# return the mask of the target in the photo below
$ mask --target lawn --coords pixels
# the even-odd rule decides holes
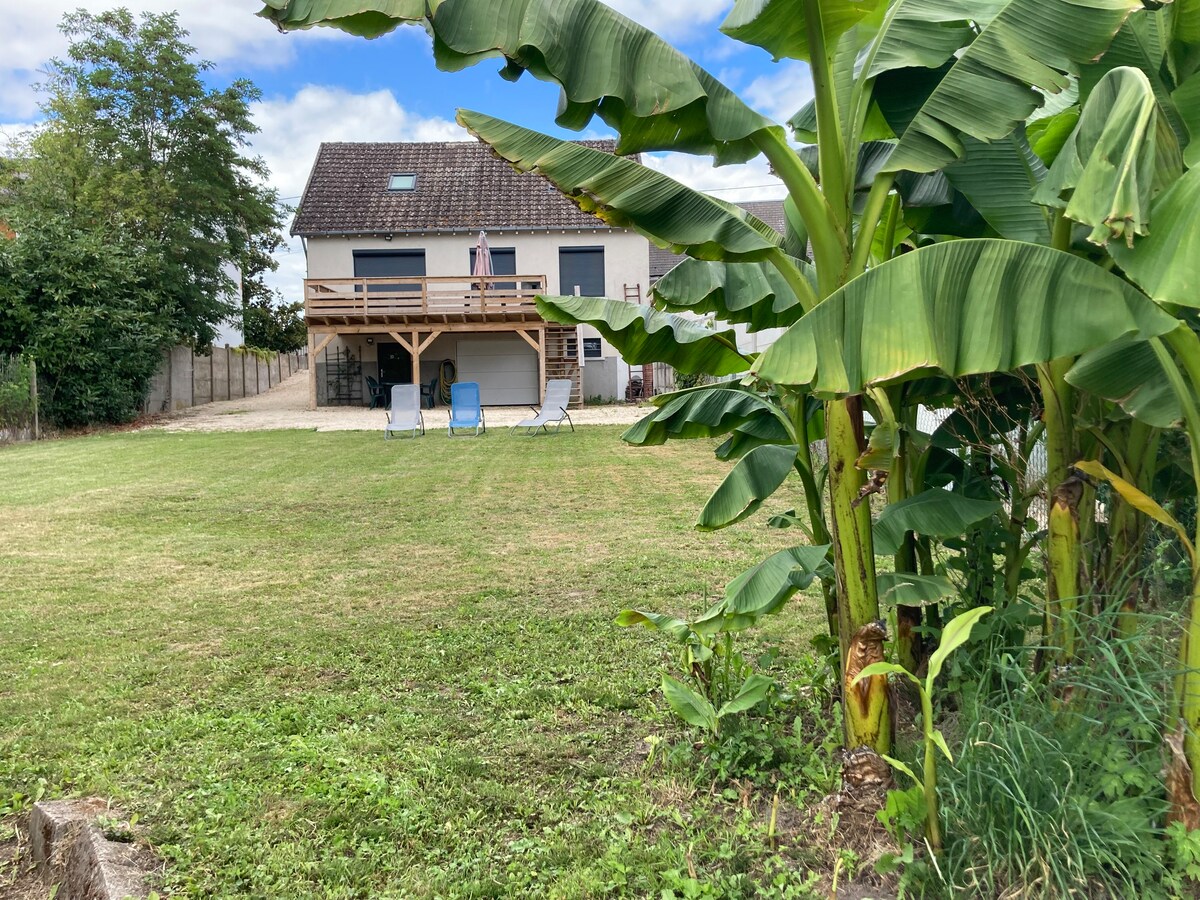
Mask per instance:
[[[102,795],[139,816],[139,829],[165,861],[164,887],[179,896],[427,897],[747,896],[772,879],[778,896],[801,896],[803,853],[767,837],[769,804],[777,788],[786,804],[804,802],[800,783],[739,789],[710,776],[657,692],[660,672],[675,657],[660,634],[614,627],[613,616],[630,604],[678,612],[699,611],[735,574],[799,536],[767,529],[762,515],[715,535],[691,529],[697,511],[727,470],[704,441],[641,450],[623,445],[615,428],[589,428],[557,436],[383,441],[377,433],[114,434],[0,449],[0,598],[0,812],[12,826],[35,795]],[[748,640],[799,661],[822,618],[817,598],[801,597]]]

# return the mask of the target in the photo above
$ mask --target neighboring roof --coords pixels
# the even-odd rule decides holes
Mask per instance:
[[[749,201],[736,204],[747,212],[755,216],[783,235],[785,228],[785,217],[782,200],[770,200],[766,201]],[[681,261],[683,256],[661,248],[651,243],[649,251],[649,272],[651,283],[655,282]]]
[[[485,144],[476,141],[415,143],[322,143],[292,226],[293,235],[309,236],[501,229],[609,228],[602,220],[577,208],[540,175],[517,172],[511,165],[495,156]],[[416,188],[410,191],[387,191],[390,174],[416,173]],[[579,144],[613,153],[614,140],[578,141]]]

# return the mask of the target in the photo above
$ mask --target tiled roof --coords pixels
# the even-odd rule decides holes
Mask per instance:
[[[540,175],[519,173],[479,141],[418,143],[322,143],[292,227],[292,234],[306,236],[422,232],[444,230],[465,231],[508,228],[608,228],[600,219],[577,208]],[[415,172],[417,185],[413,191],[388,191],[390,175]],[[592,148],[613,152],[614,140],[579,141]]]
[[[749,201],[737,203],[742,209],[758,218],[783,235],[785,228],[785,218],[782,200],[770,200],[768,201]],[[655,282],[681,261],[685,257],[658,247],[651,242],[649,253],[649,272],[651,283]]]

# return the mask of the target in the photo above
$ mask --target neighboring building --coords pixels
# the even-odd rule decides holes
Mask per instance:
[[[614,228],[578,209],[541,176],[519,173],[480,142],[426,143],[322,143],[291,230],[304,239],[308,271],[304,293],[311,363],[310,405],[367,403],[367,376],[385,384],[435,381],[447,360],[454,364],[457,380],[479,382],[484,405],[536,405],[547,377],[569,377],[575,382],[574,401],[583,399],[581,365],[621,367],[617,352],[590,327],[566,328],[543,321],[532,300],[538,293],[643,298],[649,284],[647,241],[634,231]],[[486,231],[495,275],[489,279],[474,278],[474,250],[480,230]],[[612,152],[613,141],[586,141],[585,145]]]

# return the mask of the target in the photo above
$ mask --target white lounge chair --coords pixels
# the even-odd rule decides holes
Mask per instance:
[[[412,384],[398,384],[392,386],[391,397],[391,406],[388,412],[388,421],[385,427],[385,439],[389,439],[393,432],[411,432],[412,437],[425,434],[425,429],[420,404],[420,385]]]
[[[560,430],[564,420],[568,423],[573,433],[573,424],[567,411],[570,401],[572,382],[568,379],[552,379],[547,382],[544,401],[540,411],[533,407],[536,416],[519,422],[512,427],[513,432],[520,428],[525,428],[528,434],[536,434],[539,428],[548,432],[548,424],[556,424],[556,431]]]

